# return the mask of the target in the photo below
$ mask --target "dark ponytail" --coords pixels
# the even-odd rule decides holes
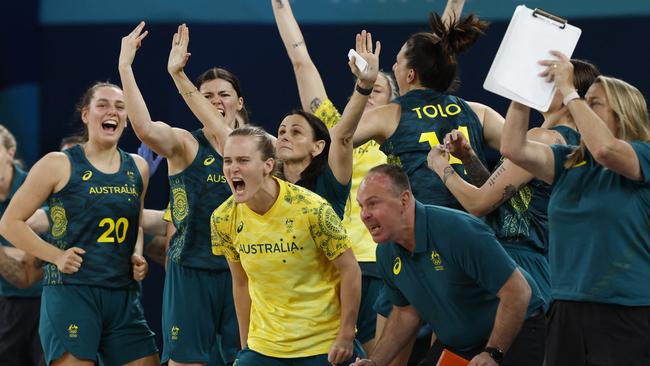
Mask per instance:
[[[441,17],[433,11],[428,18],[432,33],[422,32],[412,35],[406,42],[405,56],[408,67],[415,70],[422,85],[428,88],[441,92],[446,92],[455,84],[457,71],[457,54],[468,50],[484,32],[488,26],[487,22],[479,20],[477,16],[471,15],[451,20],[449,26],[445,25]]]

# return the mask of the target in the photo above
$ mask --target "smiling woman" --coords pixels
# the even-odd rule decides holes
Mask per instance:
[[[98,355],[108,364],[123,364],[135,361],[142,365],[154,365],[159,363],[154,337],[145,320],[135,282],[143,279],[149,267],[143,257],[143,234],[141,226],[141,212],[149,177],[147,162],[137,155],[131,155],[119,149],[117,145],[126,125],[125,103],[122,91],[118,86],[106,83],[96,83],[85,92],[78,106],[88,139],[85,143],[71,147],[63,152],[55,152],[48,154],[35,164],[2,217],[0,224],[0,234],[21,249],[47,262],[44,268],[44,286],[41,305],[40,332],[47,364],[70,365],[93,365]],[[48,237],[52,243],[43,241],[28,227],[26,221],[46,200],[50,209],[51,230]],[[103,324],[118,322],[122,327],[107,329]]]

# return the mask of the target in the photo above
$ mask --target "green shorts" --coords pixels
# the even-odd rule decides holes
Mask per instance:
[[[234,361],[240,346],[238,326],[232,294],[232,279],[229,271],[213,271],[196,269],[180,265],[170,259],[167,269],[163,294],[163,302],[162,327],[164,347],[161,362],[167,362],[171,359],[177,362],[190,363],[208,363],[211,357],[213,346],[217,344],[224,363],[230,363]]]
[[[356,339],[363,344],[371,340],[375,337],[377,312],[372,308],[382,288],[383,282],[376,272],[375,263],[363,262],[359,262],[362,272],[362,289],[360,306],[356,325],[357,329]]]
[[[328,355],[326,354],[296,358],[279,358],[267,356],[247,348],[240,351],[233,366],[331,366],[327,359]],[[366,356],[359,342],[355,339],[354,346],[354,353],[348,360],[338,365],[341,366],[345,366],[349,365],[355,361],[357,357],[361,358],[365,358]]]
[[[115,289],[78,285],[43,286],[39,330],[47,366],[68,352],[78,359],[96,361],[99,354],[106,365],[121,365],[154,354],[158,353],[153,333],[146,322],[136,289]]]

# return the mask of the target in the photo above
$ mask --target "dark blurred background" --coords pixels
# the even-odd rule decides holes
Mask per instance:
[[[3,0],[0,6],[0,122],[16,135],[18,142],[18,156],[29,167],[44,154],[57,149],[61,138],[81,130],[81,122],[74,112],[74,105],[85,89],[95,81],[110,81],[119,84],[117,65],[121,37],[130,32],[140,20],[146,20],[149,33],[133,64],[137,79],[153,119],[191,130],[201,126],[183,102],[165,69],[172,36],[179,23],[186,22],[191,32],[190,51],[192,55],[186,71],[192,79],[211,66],[223,66],[238,75],[252,121],[274,134],[283,114],[300,105],[293,71],[275,26],[269,0],[187,0],[181,1],[159,0]],[[292,7],[301,27],[311,55],[321,73],[330,97],[341,110],[353,86],[353,79],[347,65],[347,50],[354,45],[354,34],[362,29],[372,31],[374,39],[382,41],[381,67],[390,70],[399,49],[410,34],[427,29],[427,13],[432,10],[442,13],[446,0],[293,0]],[[650,90],[650,78],[645,70],[650,54],[646,40],[650,23],[650,1],[640,0],[609,1],[595,0],[538,0],[525,3],[530,8],[539,7],[564,17],[584,31],[573,56],[594,62],[603,73],[623,79],[638,87],[645,96]],[[468,0],[464,12],[474,12],[493,23],[485,36],[460,59],[461,86],[456,94],[468,100],[483,102],[505,115],[509,101],[483,90],[482,85],[513,11],[522,2],[508,0],[488,1]],[[159,335],[163,273],[160,267],[153,265],[144,285],[144,303],[150,325]],[[148,208],[165,208],[169,197],[165,163],[153,178],[146,201]],[[140,141],[128,129],[122,139],[121,148],[135,153]]]

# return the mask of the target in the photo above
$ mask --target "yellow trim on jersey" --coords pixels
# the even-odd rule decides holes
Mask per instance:
[[[167,222],[171,222],[172,221],[170,205],[168,202],[168,204],[165,210],[164,209],[163,220]]]
[[[340,302],[340,274],[331,261],[336,258],[350,247],[349,240],[337,215],[328,203],[318,195],[301,187],[276,179],[280,188],[278,198],[269,211],[262,215],[255,213],[244,204],[237,204],[232,196],[213,212],[211,218],[212,248],[215,255],[225,255],[228,260],[240,262],[248,277],[251,308],[248,345],[252,350],[271,357],[288,358],[305,357],[327,353],[338,333],[341,313]]]
[[[354,149],[353,152],[353,163],[352,182],[350,196],[346,206],[343,221],[344,226],[348,233],[355,256],[359,262],[376,262],[375,254],[376,246],[370,234],[360,218],[360,208],[356,201],[357,191],[362,180],[370,169],[376,166],[387,162],[387,158],[379,149],[379,145],[374,141],[370,141],[365,144]],[[314,114],[321,119],[328,128],[332,128],[339,122],[341,115],[331,101],[327,99],[317,108]]]

